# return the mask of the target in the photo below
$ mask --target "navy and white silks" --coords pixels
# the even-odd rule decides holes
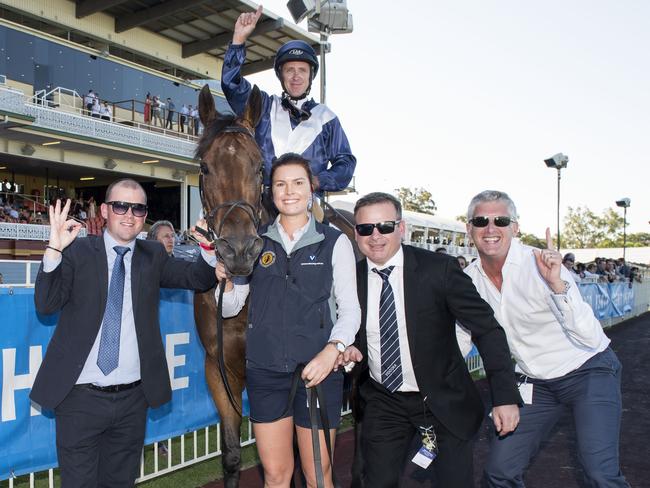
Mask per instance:
[[[301,108],[311,113],[309,119],[303,121],[290,117],[289,112],[281,107],[281,98],[261,91],[262,101],[262,114],[255,131],[255,139],[262,153],[264,161],[264,182],[267,187],[270,183],[270,172],[272,159],[288,152],[298,153],[310,161],[312,173],[319,178],[320,191],[340,191],[346,188],[352,179],[356,164],[356,159],[352,153],[347,137],[337,116],[327,107],[311,99],[304,101]],[[241,69],[246,57],[245,45],[230,45],[225,55],[222,71],[222,88],[228,102],[237,115],[243,114],[252,86],[241,74]]]

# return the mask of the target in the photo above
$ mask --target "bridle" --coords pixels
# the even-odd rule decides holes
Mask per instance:
[[[261,217],[261,190],[260,197],[255,206],[244,200],[229,201],[222,203],[211,209],[207,205],[204,192],[204,175],[209,174],[209,169],[207,164],[202,158],[200,162],[199,185],[199,191],[204,217],[207,223],[208,231],[205,237],[212,242],[219,239],[227,218],[237,208],[241,209],[251,220],[255,229],[259,228]],[[228,133],[239,133],[247,135],[254,140],[254,134],[248,129],[242,126],[236,125],[230,125],[219,131],[217,136]],[[257,186],[261,188],[262,182],[263,160],[259,161],[257,175],[258,182]],[[215,229],[214,223],[218,212],[226,208],[226,210]]]
[[[212,244],[219,240],[226,220],[235,209],[239,208],[250,218],[257,232],[261,218],[261,206],[263,159],[258,163],[257,178],[257,185],[260,189],[260,196],[255,206],[244,200],[229,201],[220,204],[214,208],[208,209],[204,192],[204,175],[209,174],[209,169],[207,164],[202,158],[200,162],[199,185],[199,191],[203,212],[208,228],[207,233],[196,226],[197,231],[204,235]],[[236,400],[229,383],[226,372],[223,344],[223,315],[218,312],[216,323],[217,347],[217,356],[221,378],[232,406],[237,413],[242,417],[242,409],[240,403]],[[229,125],[218,132],[217,136],[228,133],[239,133],[247,135],[255,141],[253,132],[242,126],[236,125]],[[217,301],[217,311],[222,310],[223,296],[225,289],[225,279],[220,283]],[[215,231],[214,223],[219,211],[226,209],[218,224]],[[218,253],[215,245],[215,253]]]

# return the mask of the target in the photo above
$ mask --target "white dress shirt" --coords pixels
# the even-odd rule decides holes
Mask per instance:
[[[366,332],[368,351],[368,363],[371,377],[377,382],[381,384],[381,355],[379,321],[380,298],[383,281],[379,275],[371,270],[375,268],[382,269],[391,266],[395,266],[389,277],[389,282],[393,290],[397,319],[403,382],[398,391],[403,392],[415,392],[419,391],[411,359],[406,323],[403,274],[404,270],[404,259],[403,250],[400,246],[398,251],[388,262],[381,266],[377,265],[367,258],[368,272]]]
[[[353,248],[347,236],[341,234],[334,245],[332,256],[333,280],[333,293],[336,303],[337,318],[328,340],[335,340],[343,343],[346,347],[353,343],[360,324],[361,314],[357,296],[356,279],[356,266]],[[249,293],[249,284],[245,284],[234,282],[234,289],[228,292],[224,292],[222,308],[222,314],[225,319],[237,315],[244,305]],[[290,254],[302,235],[306,232],[309,222],[303,227],[294,232],[292,240],[280,224],[278,216],[276,222],[285,251]],[[214,294],[218,294],[218,286]]]
[[[561,277],[570,284],[567,294],[554,294],[539,273],[532,248],[521,243],[513,239],[502,271],[503,282],[500,293],[483,270],[480,257],[464,270],[472,279],[479,293],[491,306],[498,321],[505,330],[509,346],[517,364],[517,370],[532,378],[549,379],[561,377],[578,368],[594,355],[606,349],[610,342],[590,307],[583,299],[568,270],[561,265]]]

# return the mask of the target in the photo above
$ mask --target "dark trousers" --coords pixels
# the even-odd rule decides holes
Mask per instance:
[[[174,112],[170,111],[168,111],[165,127],[167,129],[173,129],[173,116]]]
[[[533,403],[524,405],[520,410],[520,422],[514,433],[502,438],[495,436],[492,440],[484,476],[484,485],[491,488],[524,488],[523,476],[528,464],[563,413],[568,407],[572,412],[576,428],[578,457],[584,470],[586,487],[630,487],[620,470],[619,455],[619,438],[622,409],[620,385],[622,367],[614,352],[609,348],[591,358],[576,370],[556,379],[548,380],[528,380],[533,386]]]
[[[180,121],[179,125],[181,133],[182,132],[184,132],[184,128],[186,121],[186,116],[182,115],[180,117]],[[189,133],[189,129],[188,127],[188,131]]]
[[[60,471],[62,488],[91,488],[100,487],[123,488],[132,487],[139,470],[140,458],[144,440],[147,405],[141,385],[118,393],[106,393],[90,389],[86,386],[75,386],[60,405],[55,408],[57,454]]]
[[[365,486],[376,488],[397,488],[406,457],[413,457],[408,449],[415,434],[419,431],[418,427],[434,425],[439,451],[437,457],[428,468],[434,470],[438,482],[437,486],[448,488],[464,488],[473,486],[473,442],[457,438],[442,425],[425,406],[422,396],[418,393],[391,393],[370,378],[361,387],[360,392],[365,403],[364,420],[362,428],[362,451],[364,459],[364,472]]]

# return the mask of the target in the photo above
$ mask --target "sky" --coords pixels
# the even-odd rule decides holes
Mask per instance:
[[[557,199],[557,170],[547,168],[543,160],[559,152],[569,155],[568,167],[562,171],[560,216],[562,220],[569,207],[586,206],[599,214],[625,196],[632,200],[627,212],[628,232],[650,232],[650,28],[650,3],[645,0],[547,0],[540,2],[513,0],[429,0],[423,1],[347,0],[354,20],[354,33],[331,36],[332,51],[327,56],[327,105],[339,116],[357,160],[356,186],[359,196],[372,191],[392,191],[399,187],[423,187],[432,193],[440,216],[452,218],[465,213],[471,197],[488,188],[507,192],[517,204],[521,231],[542,236],[547,226],[556,231]],[[248,78],[270,93],[280,93],[279,84],[271,70]],[[285,0],[268,0],[262,4],[267,10],[291,20]],[[311,93],[319,101],[317,81]]]

